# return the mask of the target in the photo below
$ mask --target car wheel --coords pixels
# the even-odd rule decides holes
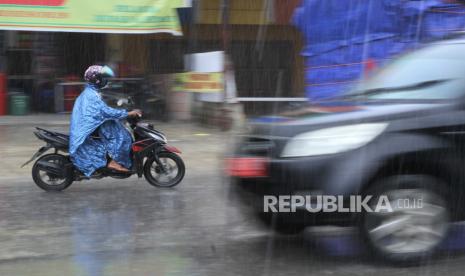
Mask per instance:
[[[373,254],[383,260],[397,264],[407,265],[420,263],[429,259],[447,236],[450,218],[450,210],[447,204],[446,184],[438,179],[430,176],[420,175],[398,175],[377,182],[364,194],[373,196],[369,202],[370,209],[374,210],[381,197],[386,197],[392,211],[363,212],[359,226],[363,240]]]

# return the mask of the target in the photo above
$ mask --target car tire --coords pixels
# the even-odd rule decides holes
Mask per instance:
[[[373,207],[381,196],[386,196],[394,212],[362,212],[359,227],[362,240],[369,250],[370,256],[374,256],[383,261],[399,265],[413,265],[425,262],[430,259],[447,236],[450,219],[450,208],[447,203],[447,185],[442,181],[434,177],[425,175],[396,175],[375,182],[363,195],[373,195],[368,206]]]

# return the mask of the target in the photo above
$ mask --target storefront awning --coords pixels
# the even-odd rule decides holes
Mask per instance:
[[[177,14],[176,8],[185,6],[185,0],[116,0],[112,1],[104,0],[0,0],[0,29],[7,30],[51,31],[70,32],[118,33],[156,33],[163,32],[181,36],[181,28]]]

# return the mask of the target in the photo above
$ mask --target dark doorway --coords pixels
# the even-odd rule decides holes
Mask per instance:
[[[103,34],[68,33],[65,33],[62,37],[64,69],[66,75],[74,75],[81,76],[90,65],[104,62],[105,58],[105,35]]]

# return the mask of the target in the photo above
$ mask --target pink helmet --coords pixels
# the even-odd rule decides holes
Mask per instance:
[[[99,88],[103,88],[108,82],[108,78],[116,77],[112,69],[109,66],[92,65],[85,71],[84,76],[84,80],[89,83],[96,85]]]

